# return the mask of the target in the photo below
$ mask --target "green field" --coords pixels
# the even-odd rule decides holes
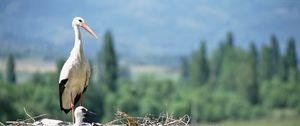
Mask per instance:
[[[265,119],[249,121],[229,121],[218,123],[207,124],[191,125],[194,126],[299,126],[300,122],[300,117],[296,118],[293,118],[277,120],[271,119]]]
[[[227,121],[219,123],[204,124],[194,125],[191,126],[299,126],[300,122],[300,116],[291,118],[277,119],[261,119],[257,120],[243,121]]]
[[[271,112],[269,117],[266,117],[259,119],[234,121],[233,120],[229,121],[225,121],[218,123],[206,123],[192,126],[299,126],[300,122],[300,115],[296,112],[291,109],[276,109]]]
[[[277,119],[265,119],[249,121],[240,121],[236,122],[232,121],[224,122],[216,125],[219,126],[299,126],[300,122],[300,117],[295,117],[293,118]]]

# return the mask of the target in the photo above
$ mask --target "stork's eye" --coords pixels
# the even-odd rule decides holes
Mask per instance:
[[[86,109],[82,109],[82,112],[86,112],[87,110]]]
[[[79,18],[79,22],[82,22],[81,18],[80,20]]]

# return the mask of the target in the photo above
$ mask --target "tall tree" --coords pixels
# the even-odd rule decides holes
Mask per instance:
[[[280,57],[279,65],[279,69],[278,73],[281,80],[283,81],[287,81],[288,79],[288,66],[286,61],[286,57],[285,56],[281,56],[283,57]]]
[[[192,58],[192,65],[190,71],[191,71],[191,75],[190,73],[192,83],[196,84],[197,83],[203,84],[207,82],[209,75],[209,69],[208,62],[206,56],[206,46],[204,41],[202,41],[200,45],[200,49]]]
[[[271,45],[270,50],[271,56],[270,54],[271,66],[271,76],[278,75],[279,64],[280,60],[280,56],[277,38],[276,37],[274,33],[273,36],[272,34],[270,39]]]
[[[15,63],[14,56],[13,54],[9,54],[8,56],[6,69],[6,73],[7,81],[10,83],[15,84],[16,82],[16,78],[15,67]]]
[[[1,72],[0,75],[0,84],[3,80],[3,76]]]
[[[116,54],[114,48],[113,41],[113,37],[111,32],[109,31],[107,31],[104,36],[104,44],[101,51],[100,56],[100,74],[100,79],[106,84],[107,84],[110,90],[115,91],[117,87],[116,86],[116,82],[118,78],[118,66]]]
[[[248,91],[249,91],[248,95],[249,101],[253,104],[257,104],[259,101],[259,87],[257,77],[258,77],[257,73],[257,69],[258,57],[257,50],[254,43],[252,42],[251,41],[249,53],[250,69],[251,71],[249,76],[251,79],[250,85],[251,84]]]
[[[211,69],[211,73],[210,75],[213,81],[216,81],[218,78],[220,74],[222,69],[222,65],[224,61],[225,51],[225,45],[223,41],[221,41],[218,48],[213,52],[213,55],[211,65],[212,63]]]
[[[297,80],[298,76],[299,73],[297,65],[298,65],[297,60],[296,48],[294,39],[292,38],[291,37],[288,41],[287,49],[286,50],[285,57],[288,73],[286,74],[290,74],[290,72],[294,72]],[[287,76],[290,77],[290,75]]]
[[[181,79],[182,79],[185,83],[187,79],[188,81],[189,73],[189,67],[188,63],[189,65],[188,60],[186,57],[183,57],[179,60],[181,61],[180,68]]]
[[[262,49],[260,69],[260,80],[267,80],[271,79],[271,55],[270,57],[271,53],[269,52],[271,52],[269,47],[265,46],[263,46]]]
[[[226,36],[226,42],[225,40],[226,45],[230,46],[228,47],[233,47],[234,45],[234,38],[232,32],[228,32]]]

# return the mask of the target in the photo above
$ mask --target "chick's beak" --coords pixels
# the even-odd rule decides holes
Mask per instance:
[[[86,114],[88,116],[93,117],[97,115],[96,113],[89,111],[87,111]]]

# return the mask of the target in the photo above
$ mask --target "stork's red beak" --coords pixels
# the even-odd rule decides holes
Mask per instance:
[[[87,31],[94,37],[97,39],[98,38],[96,34],[90,29],[92,28],[88,28],[90,27],[85,23],[83,23],[81,27],[82,27]]]

